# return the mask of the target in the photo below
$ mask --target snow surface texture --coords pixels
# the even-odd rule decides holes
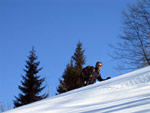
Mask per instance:
[[[18,108],[5,112],[6,113],[150,113],[150,67],[146,67],[133,72],[128,73],[118,77],[105,81],[101,82],[97,82],[96,84],[91,85],[71,91],[66,93],[49,98],[44,100],[27,105]]]

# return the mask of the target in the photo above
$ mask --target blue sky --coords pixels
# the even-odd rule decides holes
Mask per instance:
[[[77,44],[79,40],[81,41],[85,50],[86,61],[86,65],[94,65],[98,61],[103,61],[103,67],[101,71],[102,77],[105,78],[108,76],[114,77],[120,74],[118,71],[113,69],[116,63],[112,59],[108,54],[113,53],[113,49],[109,47],[109,44],[112,44],[116,42],[122,27],[121,21],[122,17],[121,13],[123,9],[127,9],[127,3],[133,3],[137,0],[70,0],[0,0],[0,66],[0,102],[11,104],[14,96],[18,96],[19,91],[18,88],[22,79],[20,76],[25,74],[23,70],[25,67],[26,62],[29,52],[32,48],[34,46],[38,57],[40,62],[40,67],[44,67],[40,72],[41,77],[45,77],[49,87],[50,96],[54,96],[56,92],[56,88],[59,84],[58,80],[61,76],[66,66],[74,52]]]

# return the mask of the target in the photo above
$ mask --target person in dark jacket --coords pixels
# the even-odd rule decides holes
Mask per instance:
[[[95,71],[94,71],[92,75],[91,73],[89,80],[89,84],[92,84],[96,82],[96,78],[98,81],[103,81],[111,78],[109,77],[105,78],[107,79],[102,79],[100,72],[101,69],[103,65],[102,62],[97,62],[95,66]]]

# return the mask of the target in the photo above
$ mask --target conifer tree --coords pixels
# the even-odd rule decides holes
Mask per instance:
[[[49,96],[48,95],[48,94],[39,95],[39,93],[47,86],[42,86],[42,85],[45,80],[45,78],[41,78],[39,77],[41,76],[37,75],[42,68],[38,68],[38,67],[40,63],[40,62],[35,61],[39,58],[35,55],[35,51],[33,47],[31,51],[30,50],[30,55],[28,56],[28,60],[26,62],[26,66],[25,64],[26,69],[24,69],[25,73],[26,73],[24,77],[22,74],[22,78],[23,80],[21,82],[22,85],[18,85],[20,86],[18,88],[22,91],[20,92],[18,97],[15,96],[16,101],[15,99],[14,101],[14,107],[18,107],[24,105],[37,101],[44,99]]]
[[[77,45],[77,47],[73,56],[72,55],[73,62],[74,60],[75,73],[74,71],[75,77],[76,82],[75,80],[76,88],[78,88],[82,86],[82,85],[80,77],[81,72],[84,64],[85,64],[85,60],[84,51],[85,51],[82,47],[82,43],[79,41]]]
[[[84,51],[82,47],[82,43],[79,41],[77,45],[77,49],[76,47],[74,55],[71,58],[70,64],[69,62],[66,66],[66,68],[62,76],[62,79],[60,79],[60,84],[58,88],[57,87],[57,92],[60,94],[66,92],[77,88],[82,87],[81,79],[80,78],[80,74],[82,70],[83,66],[85,63]]]
[[[59,93],[63,93],[69,91],[73,89],[73,84],[72,83],[74,76],[74,68],[72,60],[71,61],[71,62],[66,65],[66,70],[65,68],[64,72],[62,76],[63,80],[59,79],[60,83],[59,88],[58,86],[57,90]]]

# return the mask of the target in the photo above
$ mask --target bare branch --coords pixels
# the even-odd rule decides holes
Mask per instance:
[[[123,18],[123,22],[122,20],[123,25],[123,29],[122,33],[119,38],[121,39],[115,44],[117,45],[110,46],[115,49],[114,55],[111,55],[112,58],[116,60],[120,61],[119,67],[120,65],[121,69],[135,69],[148,65],[150,65],[150,0],[140,0],[142,1],[137,1],[137,4],[128,6],[128,11],[124,11],[122,12]]]

